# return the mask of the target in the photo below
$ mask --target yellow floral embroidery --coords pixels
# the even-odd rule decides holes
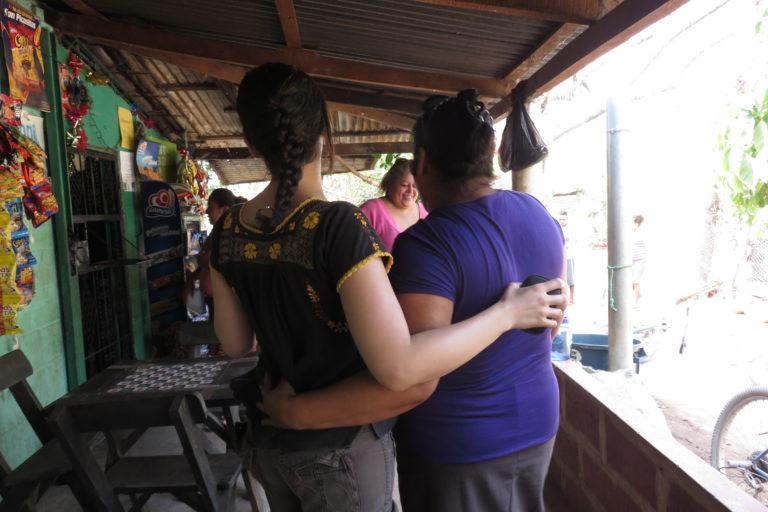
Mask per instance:
[[[373,248],[375,252],[379,252],[381,251],[380,244],[379,244],[376,242],[373,243]]]
[[[231,213],[227,213],[223,226],[224,229],[230,229],[232,222],[233,222]]]
[[[239,226],[235,226],[234,230],[235,234],[239,234],[240,232],[240,230]]]
[[[310,230],[316,228],[320,220],[320,216],[318,212],[313,211],[308,214],[303,220],[302,226],[306,229]]]
[[[280,257],[281,251],[281,247],[280,243],[274,243],[270,246],[269,251],[269,255],[271,259],[276,260]]]
[[[310,300],[313,304],[315,304],[319,303],[320,299],[319,295],[313,287],[308,283],[306,283],[306,287],[308,296]]]
[[[289,229],[290,231],[294,231],[296,226],[296,224],[295,222],[291,222],[289,225]]]
[[[360,212],[355,212],[354,215],[357,220],[364,226],[367,227],[368,223],[365,216]]]
[[[244,250],[244,255],[247,259],[252,260],[256,258],[257,256],[257,249],[256,245],[252,243],[249,243],[245,245]]]

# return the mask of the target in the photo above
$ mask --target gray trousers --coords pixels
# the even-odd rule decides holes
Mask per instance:
[[[317,450],[286,453],[258,448],[247,450],[244,454],[244,463],[251,473],[263,486],[272,512],[391,512],[393,507],[394,461],[394,445],[391,432],[378,439],[369,425],[362,428],[349,448],[329,450]]]
[[[398,456],[398,468],[401,499],[404,512],[544,512],[543,490],[554,444],[554,438],[547,442],[494,460],[470,464],[431,464]]]

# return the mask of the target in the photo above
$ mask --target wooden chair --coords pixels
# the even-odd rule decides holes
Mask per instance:
[[[206,407],[200,395],[196,394],[183,396],[173,393],[148,393],[84,396],[68,399],[60,404],[49,417],[49,426],[59,441],[83,487],[97,505],[94,509],[110,512],[125,511],[116,494],[128,494],[132,499],[131,512],[140,510],[154,493],[169,492],[194,509],[203,512],[225,512],[233,509],[235,481],[241,469],[241,460],[232,450],[222,454],[206,454],[203,434],[196,425],[205,422],[207,414]],[[120,453],[115,461],[104,470],[99,465],[88,445],[82,440],[81,433],[101,431],[105,432],[134,429],[142,430],[161,426],[174,426],[182,446],[184,455],[126,456]]]
[[[32,367],[22,351],[15,350],[0,357],[0,391],[9,390],[38,438],[43,446],[13,471],[0,453],[0,495],[4,499],[0,503],[0,512],[34,511],[36,503],[49,487],[58,480],[68,484],[83,508],[87,510],[89,503],[72,471],[67,458],[60,445],[52,436],[46,423],[45,412],[26,380],[33,372]]]

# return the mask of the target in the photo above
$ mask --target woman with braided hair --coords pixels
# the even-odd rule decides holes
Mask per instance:
[[[322,191],[321,160],[323,144],[331,142],[328,118],[322,93],[310,77],[290,65],[266,64],[248,72],[238,88],[237,108],[249,149],[264,159],[272,177],[267,189],[243,205],[234,205],[213,230],[212,278],[217,310],[215,329],[227,355],[238,356],[249,350],[255,333],[259,344],[260,362],[252,375],[234,385],[249,411],[247,466],[264,486],[272,511],[392,511],[393,447],[390,419],[429,397],[437,379],[470,360],[508,329],[537,327],[556,328],[562,317],[563,299],[546,293],[563,285],[559,279],[527,288],[509,284],[484,310],[460,323],[412,335],[385,273],[393,262],[360,209],[346,202],[327,202]],[[319,409],[328,417],[327,426],[302,424],[302,416],[312,417]],[[259,403],[265,392],[282,399]],[[254,406],[269,411],[270,417],[260,413]],[[279,402],[285,408],[279,411],[271,407]]]

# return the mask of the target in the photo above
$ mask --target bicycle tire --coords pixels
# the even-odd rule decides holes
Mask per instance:
[[[739,447],[735,441],[728,442],[725,438],[730,434],[730,429],[740,412],[749,405],[755,402],[762,402],[758,404],[765,407],[763,414],[755,414],[762,420],[763,416],[766,424],[768,424],[768,387],[752,387],[737,394],[726,404],[717,419],[712,436],[710,462],[715,469],[722,472],[748,493],[751,488],[748,485],[746,475],[738,477],[739,471],[735,469],[726,473],[725,469],[728,469],[724,455],[726,449],[736,451],[746,460],[756,450],[764,450],[768,445],[768,439],[763,440],[761,445],[749,445],[747,441]]]

